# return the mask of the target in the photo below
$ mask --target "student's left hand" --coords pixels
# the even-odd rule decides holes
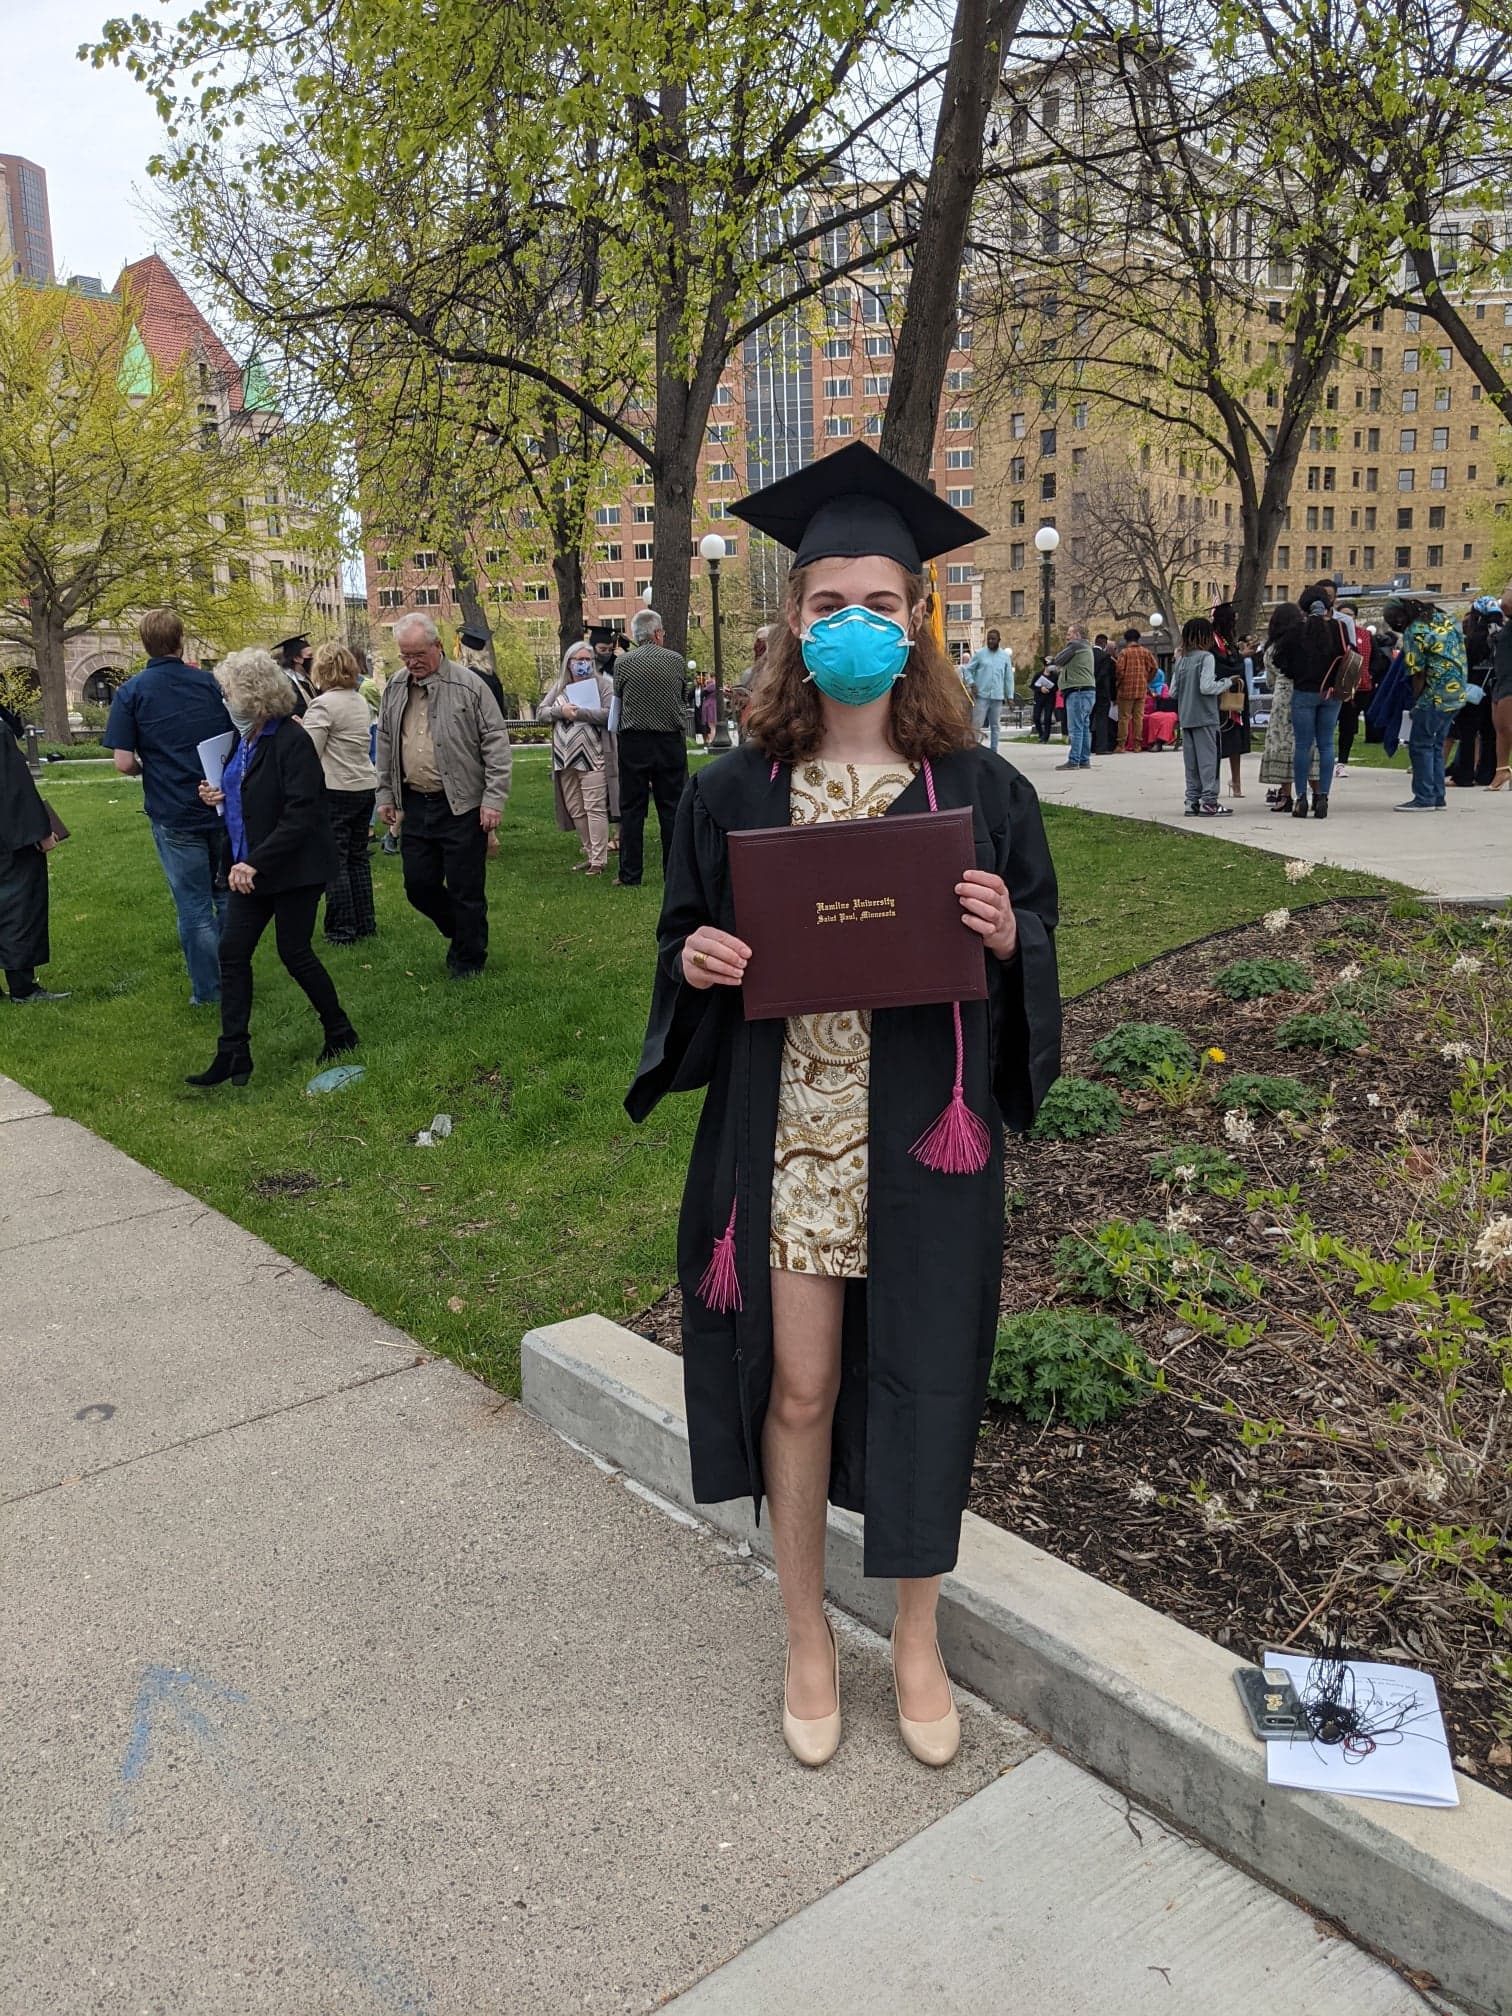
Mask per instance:
[[[491,834],[499,827],[502,815],[498,809],[490,808],[480,808],[479,817],[480,828],[487,834]]]
[[[249,863],[243,861],[233,864],[229,871],[228,882],[230,889],[236,893],[247,894],[253,893],[257,870]]]
[[[963,923],[983,938],[985,949],[1001,960],[1011,959],[1017,948],[1018,928],[1009,893],[1002,879],[994,874],[975,869],[966,871],[964,879],[955,886],[962,907]]]

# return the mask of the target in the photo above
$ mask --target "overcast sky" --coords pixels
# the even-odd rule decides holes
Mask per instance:
[[[0,152],[19,153],[47,171],[55,259],[60,274],[92,274],[111,286],[122,265],[153,250],[154,232],[139,200],[150,191],[146,162],[160,143],[161,129],[147,93],[122,70],[95,70],[75,57],[80,43],[96,39],[102,23],[112,15],[155,10],[156,0],[0,0],[0,46],[5,54],[3,102],[0,106]]]

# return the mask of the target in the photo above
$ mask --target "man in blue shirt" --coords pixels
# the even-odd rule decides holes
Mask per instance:
[[[1014,671],[1011,651],[1001,645],[1000,632],[992,628],[987,634],[986,646],[971,657],[962,669],[962,677],[973,696],[973,723],[978,732],[985,726],[989,731],[989,745],[992,753],[998,753],[1002,704],[1013,693]]]
[[[184,626],[175,611],[160,608],[143,616],[139,634],[149,657],[145,668],[120,687],[113,700],[104,739],[121,775],[142,775],[144,808],[177,912],[178,932],[190,978],[192,1006],[219,1001],[219,936],[227,899],[228,850],[224,822],[216,810],[201,803],[197,788],[204,777],[197,745],[232,730],[233,724],[216,681],[209,673],[182,661]]]

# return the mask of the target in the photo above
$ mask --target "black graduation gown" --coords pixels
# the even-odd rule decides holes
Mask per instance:
[[[13,719],[8,712],[0,725],[0,969],[28,970],[49,962],[47,863],[38,845],[50,832],[50,819],[10,727]]]
[[[966,1098],[993,1136],[986,1168],[969,1176],[928,1171],[908,1151],[949,1103],[955,1068],[953,1017],[949,1005],[875,1011],[871,1025],[868,1228],[870,1278],[848,1283],[828,1499],[865,1516],[864,1571],[868,1576],[925,1577],[954,1567],[999,1313],[1004,1214],[1001,1124],[1023,1130],[1059,1071],[1060,999],[1054,946],[1057,888],[1035,793],[1022,775],[984,750],[969,750],[932,763],[939,806],[973,809],[977,866],[1004,876],[1019,919],[1019,951],[1006,965],[987,955],[989,999],[963,1004]],[[666,1093],[707,1088],[683,1200],[677,1243],[693,1494],[703,1504],[750,1495],[758,1523],[764,1491],[759,1446],[773,1370],[769,1232],[783,1021],[745,1022],[739,989],[694,990],[681,978],[680,947],[700,923],[735,931],[726,842],[729,831],[790,823],[790,773],[746,744],[693,777],[679,809],[658,936],[660,953],[643,1056],[625,1107],[640,1122]],[[698,1287],[734,1200],[740,1310],[719,1314],[700,1301]],[[929,810],[921,772],[889,808],[898,815]]]

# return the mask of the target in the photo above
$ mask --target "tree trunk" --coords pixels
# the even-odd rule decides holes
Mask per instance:
[[[896,344],[891,385],[880,444],[881,454],[920,482],[928,479],[946,370],[958,327],[958,289],[970,217],[981,173],[985,127],[1000,82],[1004,43],[1017,27],[1024,0],[957,0],[952,42],[910,278]]]
[[[448,558],[452,575],[455,598],[461,612],[463,628],[488,637],[488,656],[490,668],[495,670],[492,640],[492,629],[478,594],[474,568],[465,548],[459,543],[449,549]]]
[[[43,706],[43,735],[49,742],[63,743],[70,742],[69,707],[64,660],[65,625],[62,613],[38,595],[31,596],[31,633]]]
[[[584,629],[584,576],[582,548],[560,522],[553,527],[552,564],[559,614],[559,646],[563,655],[582,638]]]

